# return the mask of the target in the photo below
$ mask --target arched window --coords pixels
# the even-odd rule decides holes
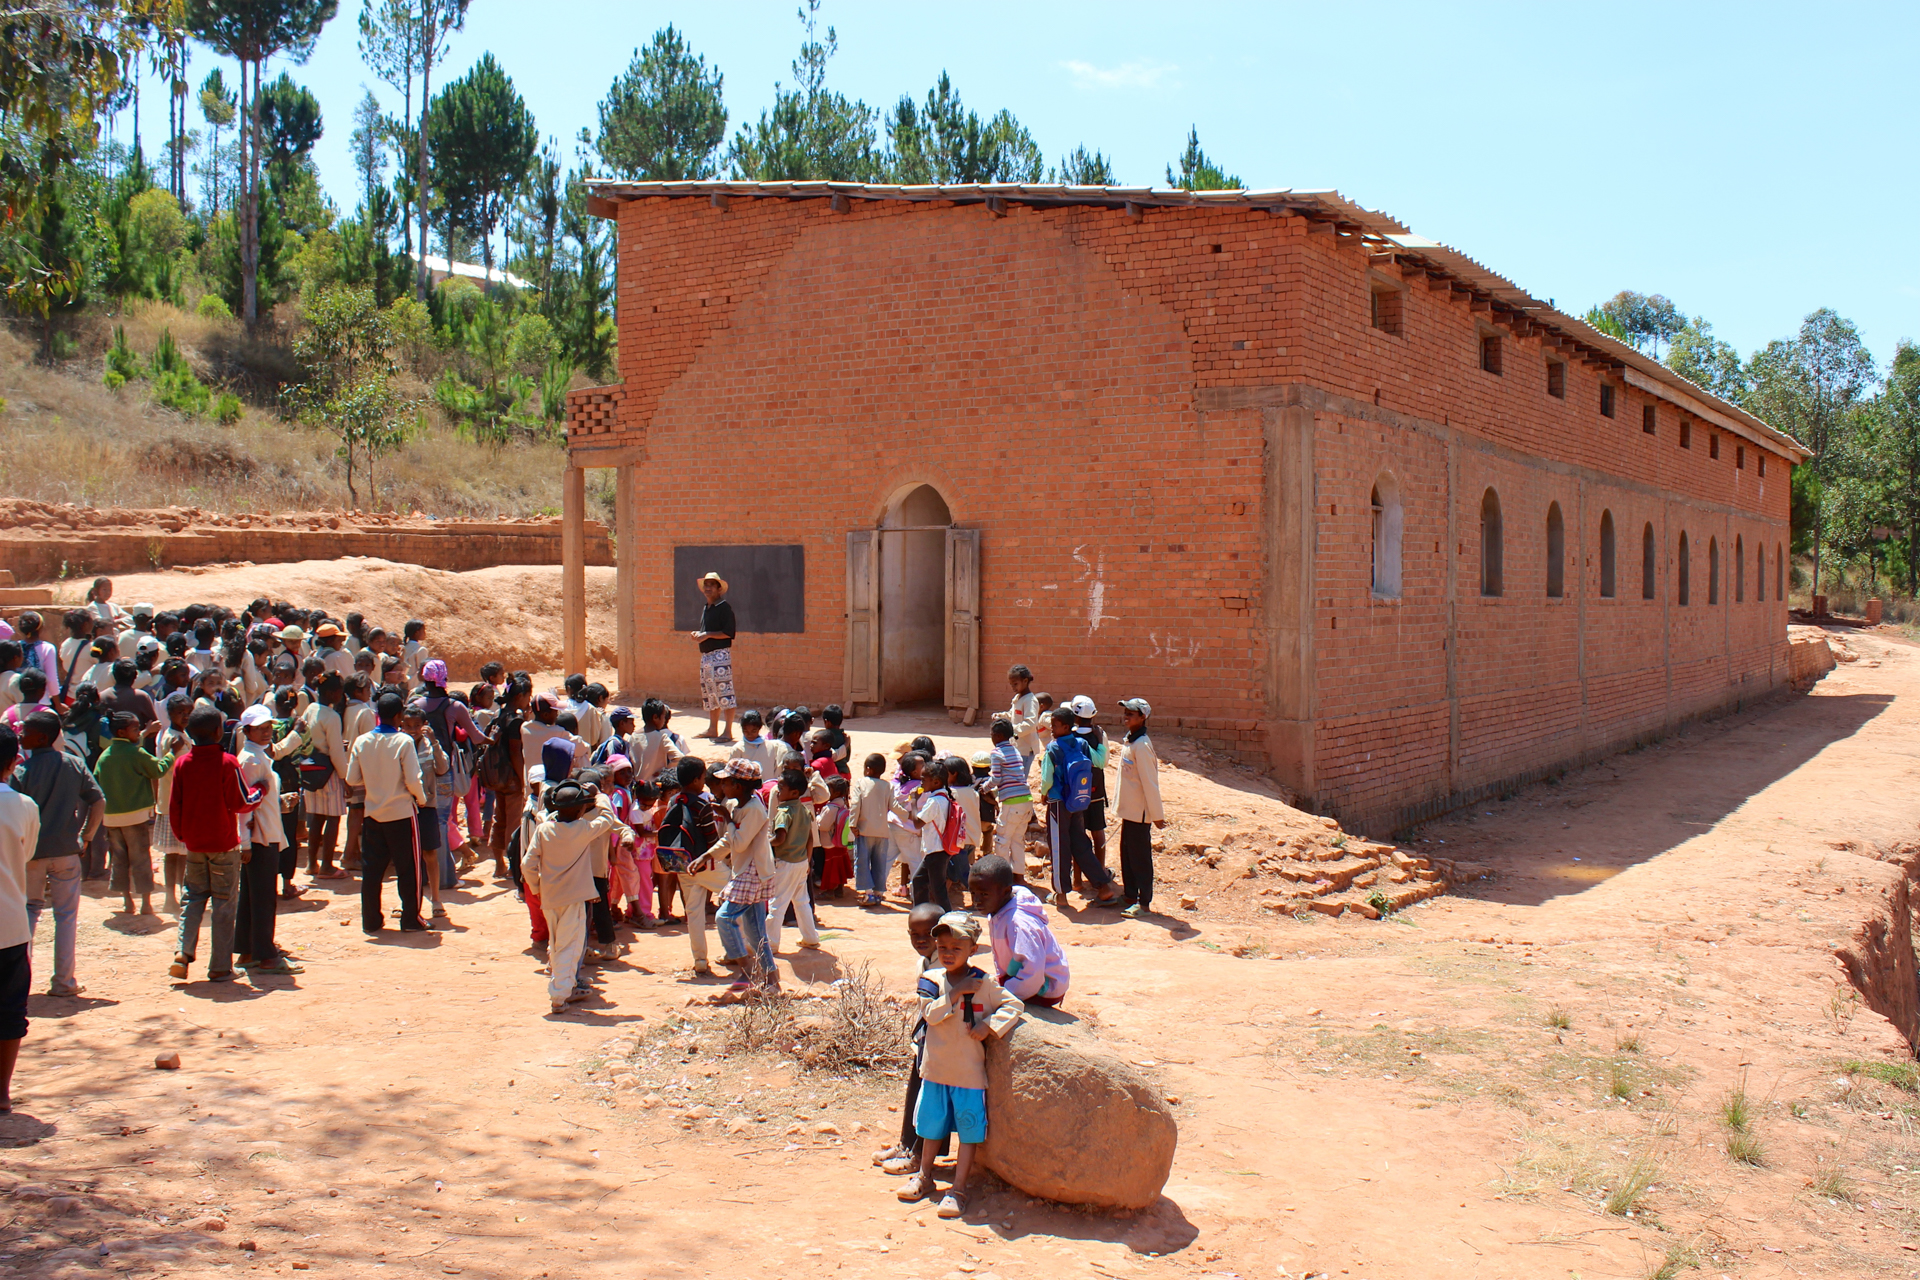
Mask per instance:
[[[1382,473],[1373,486],[1371,498],[1372,532],[1371,591],[1377,597],[1398,598],[1402,591],[1402,545],[1403,511],[1396,479],[1389,473]]]
[[[1779,601],[1786,601],[1785,574],[1785,565],[1782,545],[1776,542],[1776,588],[1775,599]]]
[[[1490,487],[1484,493],[1481,508],[1481,570],[1480,593],[1483,597],[1500,597],[1503,593],[1503,535],[1500,503],[1496,491]]]
[[[1679,536],[1677,546],[1677,601],[1680,606],[1688,606],[1690,602],[1690,580],[1689,547],[1687,535],[1683,530]]]
[[[1603,510],[1600,525],[1600,582],[1599,593],[1602,598],[1614,598],[1616,594],[1616,559],[1614,522],[1610,510]]]
[[[1565,543],[1564,522],[1560,507],[1557,502],[1550,502],[1546,519],[1547,570],[1546,577],[1546,593],[1549,598],[1562,598],[1564,594]]]
[[[1643,600],[1654,600],[1656,596],[1657,564],[1657,545],[1653,527],[1650,522],[1645,525],[1643,535],[1642,594]]]
[[[1735,603],[1744,602],[1744,544],[1742,536],[1737,535],[1732,567],[1732,577],[1735,584]]]
[[[1766,599],[1765,582],[1765,549],[1763,542],[1756,545],[1756,600],[1763,603]]]
[[[1720,557],[1716,538],[1710,537],[1709,550],[1709,605],[1719,604],[1720,586]]]

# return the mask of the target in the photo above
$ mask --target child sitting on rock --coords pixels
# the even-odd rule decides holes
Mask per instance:
[[[936,1153],[949,1135],[957,1133],[959,1140],[953,1181],[936,1209],[942,1219],[961,1218],[968,1207],[966,1191],[976,1148],[985,1141],[987,1122],[987,1077],[984,1042],[989,1035],[1005,1035],[1019,1019],[1025,1007],[984,971],[970,964],[981,931],[979,920],[963,911],[948,911],[932,929],[940,969],[922,974],[917,988],[927,1032],[922,1046],[921,1087],[914,1114],[916,1134],[922,1141],[919,1169],[897,1193],[898,1199],[910,1203],[932,1195],[936,1189],[933,1174]]]

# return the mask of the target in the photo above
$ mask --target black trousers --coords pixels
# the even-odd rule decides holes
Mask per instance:
[[[1150,907],[1153,894],[1152,824],[1122,819],[1119,846],[1124,901],[1128,904],[1138,904],[1144,911]]]
[[[240,882],[233,950],[236,955],[247,956],[258,962],[272,961],[279,953],[275,941],[279,852],[278,847],[254,843],[250,848],[248,859],[240,870]]]
[[[589,902],[591,924],[594,930],[596,941],[603,947],[613,945],[617,939],[611,908],[608,900],[609,878],[594,877],[594,883],[599,896]]]
[[[302,835],[304,831],[304,818],[300,808],[282,814],[282,828],[286,843],[280,848],[277,858],[279,875],[291,886],[297,869],[299,852],[302,846]]]
[[[1047,823],[1050,846],[1050,865],[1054,891],[1063,897],[1072,889],[1070,867],[1077,865],[1089,885],[1104,889],[1112,883],[1113,875],[1096,857],[1084,824],[1084,812],[1068,812],[1060,801],[1049,801]]]
[[[912,877],[912,902],[916,905],[930,902],[939,906],[943,912],[951,909],[948,886],[948,865],[952,856],[945,852],[936,851],[923,854],[922,862]]]
[[[383,928],[382,883],[389,866],[394,872],[400,898],[402,929],[426,929],[419,916],[421,884],[416,820],[410,815],[393,821],[365,820],[362,831],[362,869],[361,898],[363,931],[376,932]]]

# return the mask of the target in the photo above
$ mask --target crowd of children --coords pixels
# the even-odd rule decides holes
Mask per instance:
[[[1024,666],[1010,671],[1011,705],[990,724],[991,749],[963,758],[920,736],[857,760],[839,707],[750,710],[708,734],[725,758],[706,760],[672,729],[664,701],[610,707],[609,690],[578,675],[540,692],[529,675],[488,662],[470,688],[453,688],[418,619],[394,630],[261,597],[242,607],[120,608],[105,578],[61,621],[68,635],[56,646],[33,611],[0,625],[0,1062],[9,1072],[24,1026],[28,950],[42,910],[55,919],[53,995],[77,995],[75,927],[82,880],[108,876],[125,912],[179,911],[171,977],[190,978],[208,925],[207,980],[301,972],[274,934],[278,901],[358,873],[363,930],[428,931],[447,916],[445,895],[485,854],[526,905],[534,953],[544,962],[551,1013],[590,997],[590,967],[620,954],[620,930],[685,925],[696,974],[731,969],[736,991],[777,991],[784,930],[791,923],[803,950],[821,946],[815,901],[836,896],[870,909],[909,899],[920,1016],[901,1141],[875,1160],[907,1178],[903,1199],[933,1194],[934,1152],[956,1133],[961,1146],[942,1216],[963,1212],[967,1174],[986,1127],[984,1039],[1005,1034],[1026,1008],[1059,1004],[1070,978],[1047,914],[1082,880],[1093,903],[1138,914],[1152,905],[1151,824],[1165,826],[1144,700],[1123,701],[1124,741],[1109,743],[1088,697],[1055,706]],[[1120,889],[1105,864],[1108,756],[1119,766]],[[1050,888],[1039,896],[1025,886],[1027,839],[1036,820],[1045,832]],[[391,914],[382,898],[389,875],[399,895]],[[722,951],[710,961],[709,921]]]

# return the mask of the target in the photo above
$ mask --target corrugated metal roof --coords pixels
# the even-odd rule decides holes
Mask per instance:
[[[1644,353],[1551,306],[1458,250],[1419,235],[1385,213],[1361,207],[1330,188],[1190,191],[1175,188],[1003,183],[935,185],[902,185],[820,181],[731,181],[641,182],[589,180],[589,195],[611,203],[653,198],[830,199],[894,200],[972,204],[1002,202],[1037,206],[1156,207],[1240,207],[1301,214],[1359,236],[1400,261],[1449,278],[1496,310],[1503,321],[1520,320],[1558,336],[1585,357],[1615,368],[1624,381],[1723,428],[1802,461],[1811,454],[1800,442],[1694,383]]]

